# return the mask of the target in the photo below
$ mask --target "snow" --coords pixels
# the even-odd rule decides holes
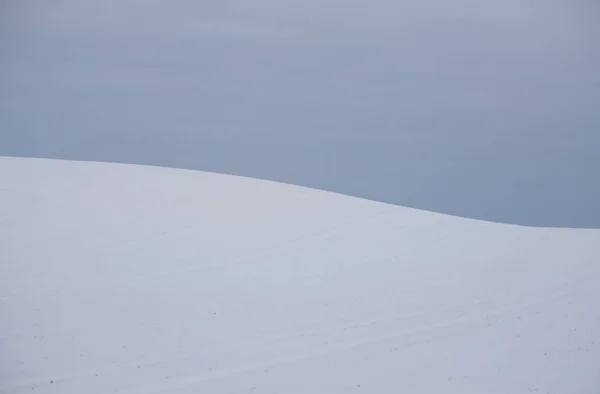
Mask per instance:
[[[532,228],[479,221],[394,206],[291,185],[212,173],[130,165],[3,157],[0,166],[0,393],[214,393],[462,393],[598,393],[600,386],[600,230]]]

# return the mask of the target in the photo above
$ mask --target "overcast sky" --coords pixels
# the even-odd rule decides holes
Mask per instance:
[[[321,188],[372,199],[463,216],[521,224],[600,228],[600,6],[593,0],[250,0],[0,0],[0,155],[48,157],[153,164],[239,174]]]

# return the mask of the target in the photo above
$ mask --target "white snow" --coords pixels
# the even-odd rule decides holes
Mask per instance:
[[[518,394],[523,393],[599,393],[600,383],[600,230],[531,228],[484,222],[409,209],[295,186],[226,175],[143,166],[34,159],[0,158],[0,393],[212,393],[396,393]]]

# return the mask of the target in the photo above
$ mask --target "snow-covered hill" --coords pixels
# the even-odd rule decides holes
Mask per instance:
[[[465,219],[398,207],[300,187],[226,175],[141,166],[0,157],[0,393],[213,393],[396,393],[516,394],[521,393],[599,393],[600,381],[600,230],[528,228]]]

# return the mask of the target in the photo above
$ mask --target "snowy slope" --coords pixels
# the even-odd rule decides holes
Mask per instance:
[[[218,174],[127,165],[10,158],[0,158],[0,393],[212,393],[474,393],[600,393],[600,230],[527,228],[477,221],[414,210],[288,185]]]

